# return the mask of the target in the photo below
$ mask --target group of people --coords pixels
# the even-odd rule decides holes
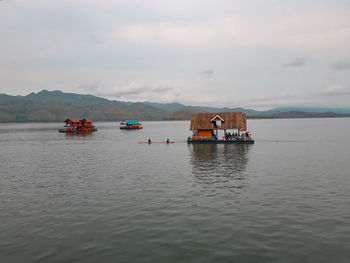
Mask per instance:
[[[232,134],[230,134],[230,132],[225,133],[224,140],[251,140],[251,135],[249,131],[241,133],[240,132],[236,133],[232,132]]]
[[[167,138],[166,141],[167,144],[171,143],[170,142],[169,138]],[[151,145],[152,141],[149,137],[148,142],[149,145],[150,143]]]

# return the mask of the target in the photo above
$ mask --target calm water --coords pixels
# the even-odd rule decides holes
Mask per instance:
[[[92,135],[83,136],[60,134],[56,131],[62,124],[0,124],[0,262],[234,262],[350,262],[350,118],[342,119],[262,120],[252,120],[247,123],[256,141],[255,145],[188,145],[185,141],[189,134],[189,122],[143,122],[144,130],[126,131],[117,129],[116,123],[95,123],[100,130]],[[167,137],[177,142],[171,145],[161,144],[137,144],[150,138],[156,141],[164,141]]]

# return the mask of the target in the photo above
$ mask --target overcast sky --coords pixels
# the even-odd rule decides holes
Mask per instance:
[[[111,99],[133,101],[178,102],[190,105],[202,105],[235,107],[239,106],[263,109],[281,106],[313,106],[350,107],[350,1],[346,0],[260,0],[168,0],[68,0],[0,0],[0,93],[15,95],[24,95],[44,89],[97,95]]]

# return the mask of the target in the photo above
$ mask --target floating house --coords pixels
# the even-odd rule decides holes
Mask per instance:
[[[59,132],[66,133],[85,132],[91,132],[98,131],[92,123],[92,120],[86,119],[67,119],[63,122],[65,122],[65,126],[63,128],[59,129]]]
[[[191,120],[190,129],[194,134],[188,138],[188,143],[226,143],[249,144],[255,143],[250,134],[247,130],[247,121],[246,114],[239,112],[226,112],[222,113],[199,113],[193,116]]]
[[[135,120],[125,120],[120,123],[120,129],[142,129],[142,127],[141,123]]]

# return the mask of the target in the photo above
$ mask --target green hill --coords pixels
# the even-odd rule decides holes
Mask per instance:
[[[32,93],[26,96],[11,96],[4,94],[0,94],[0,122],[49,122],[62,121],[67,118],[89,118],[98,121],[114,121],[126,119],[155,120],[167,119],[170,113],[161,109],[140,103],[136,103],[126,104],[121,102],[109,100],[90,95],[85,95],[70,93],[64,93],[60,91],[50,91],[44,90],[37,93]]]
[[[61,91],[50,91],[44,90],[37,93],[31,93],[26,96],[11,96],[4,94],[0,94],[0,122],[60,122],[68,118],[88,118],[97,121],[118,121],[126,119],[147,120],[188,120],[195,114],[199,112],[232,112],[239,111],[247,114],[248,118],[304,118],[327,117],[346,117],[350,116],[349,112],[345,109],[335,109],[331,112],[328,108],[305,108],[305,112],[294,108],[281,108],[265,111],[258,111],[250,109],[238,108],[222,108],[202,106],[188,106],[177,103],[126,102],[120,101],[113,101],[91,95],[86,95],[71,93],[65,93]],[[321,109],[328,109],[322,112]]]

